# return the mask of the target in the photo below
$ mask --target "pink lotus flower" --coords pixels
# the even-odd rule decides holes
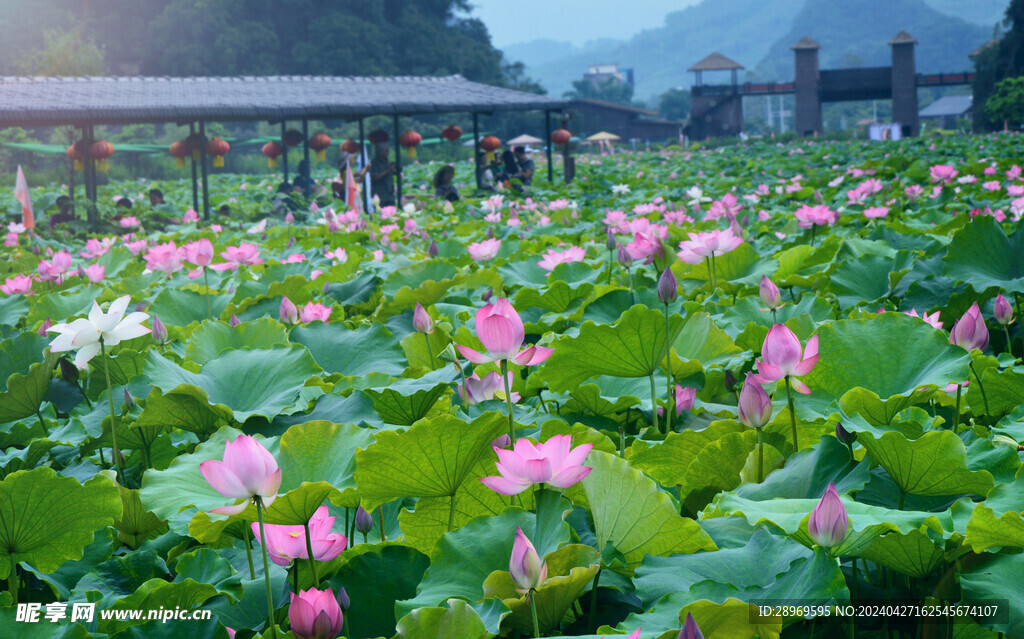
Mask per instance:
[[[495,258],[501,246],[501,240],[490,238],[483,241],[469,244],[467,248],[470,255],[474,260],[481,261],[488,261]]]
[[[675,406],[677,415],[681,415],[685,411],[690,410],[693,406],[696,396],[697,388],[691,387],[684,387],[677,384],[675,387]]]
[[[804,205],[794,213],[800,228],[809,228],[813,226],[824,226],[833,224],[839,220],[839,213],[831,210],[824,204],[813,206]]]
[[[0,290],[7,295],[22,294],[28,296],[32,294],[32,287],[33,281],[31,277],[26,275],[15,275],[14,277],[6,278],[5,283],[0,286]]]
[[[292,633],[299,639],[333,639],[339,635],[343,627],[343,614],[340,606],[331,588],[329,587],[323,590],[312,588],[304,591],[300,591],[298,595],[290,592],[289,620]]]
[[[60,251],[53,255],[52,261],[41,260],[38,265],[38,272],[42,280],[47,281],[53,281],[59,283],[63,282],[63,277],[70,269],[72,262],[72,257],[70,253],[66,251]]]
[[[283,296],[279,309],[279,319],[282,323],[291,325],[298,323],[298,310],[294,303],[286,296]]]
[[[131,252],[133,256],[137,256],[141,252],[146,249],[147,245],[147,240],[142,239],[137,241],[129,242],[125,242],[125,247]]]
[[[243,265],[255,265],[263,263],[265,261],[259,257],[260,249],[256,244],[242,243],[238,246],[228,246],[221,254],[225,262],[211,265],[211,268],[218,271],[231,270],[235,270]]]
[[[943,325],[943,322],[939,320],[940,313],[937,311],[929,315],[926,311],[920,317],[915,309],[913,309],[909,312],[903,313],[912,317],[919,317],[927,323],[937,329],[941,329]]]
[[[759,287],[759,294],[761,301],[765,304],[768,309],[777,309],[782,305],[781,298],[781,294],[777,286],[766,275],[762,275]]]
[[[677,639],[705,639],[697,623],[692,614],[688,612],[685,620]]]
[[[494,399],[496,394],[504,391],[504,383],[498,371],[491,371],[482,378],[475,372],[470,376],[465,378],[465,384],[457,386],[457,390],[460,397],[466,404],[473,405]],[[520,396],[517,392],[511,392],[511,399],[513,403],[518,403]],[[513,373],[509,371],[506,377],[510,389],[512,385]]]
[[[267,539],[267,551],[272,561],[277,565],[286,566],[295,559],[308,559],[304,526],[300,525],[283,525],[265,524]],[[338,556],[346,548],[347,540],[341,533],[331,532],[337,517],[330,516],[326,505],[318,508],[308,523],[313,559],[317,561],[328,561]],[[263,544],[258,522],[251,522],[251,528],[258,543]]]
[[[808,532],[811,538],[819,545],[828,548],[839,546],[845,538],[848,528],[848,517],[847,512],[835,488],[831,481],[823,496],[812,512],[808,522]]]
[[[517,529],[509,564],[509,571],[518,588],[516,592],[525,593],[538,588],[547,579],[547,566],[541,560],[534,546],[526,536],[521,527],[517,527]]]
[[[147,263],[147,269],[153,272],[163,272],[169,276],[181,269],[183,265],[183,256],[181,251],[173,241],[172,241],[152,247],[144,256]]]
[[[18,246],[19,242],[19,238],[18,234],[12,232],[8,232],[5,237],[4,246],[9,247]]]
[[[89,259],[95,259],[107,253],[112,245],[116,238],[105,238],[101,241],[94,238],[89,238],[86,243],[86,251],[80,252],[80,256]]]
[[[746,380],[740,393],[738,403],[738,418],[740,422],[749,427],[760,428],[770,421],[772,410],[771,400],[753,373],[747,372]]]
[[[950,335],[950,342],[970,351],[976,348],[985,351],[989,342],[989,336],[985,322],[976,301],[954,325]]]
[[[933,182],[941,182],[945,184],[950,184],[952,180],[958,173],[952,165],[935,165],[930,168],[930,176]]]
[[[419,302],[417,302],[414,310],[413,319],[413,326],[416,331],[421,333],[428,334],[432,333],[434,329],[434,323],[431,317]]]
[[[209,239],[203,238],[186,244],[182,247],[184,252],[185,260],[200,267],[208,266],[212,261],[214,254],[214,249],[212,244]]]
[[[239,435],[235,440],[226,442],[223,460],[210,460],[200,463],[200,470],[203,476],[217,492],[225,497],[236,500],[241,499],[246,501],[235,505],[215,508],[210,511],[217,514],[234,515],[243,512],[252,498],[260,498],[264,506],[269,506],[276,498],[281,481],[281,472],[275,459],[259,442],[249,435]]]
[[[536,345],[520,350],[525,338],[524,326],[520,317],[506,298],[500,298],[495,303],[486,305],[477,312],[475,322],[477,336],[489,353],[484,355],[467,346],[456,345],[462,355],[475,364],[485,364],[493,361],[510,360],[522,366],[536,365],[545,361],[552,353],[553,349]]]
[[[303,323],[309,323],[315,321],[327,322],[332,312],[332,307],[313,302],[309,302],[299,310],[299,320]]]
[[[697,264],[712,256],[720,256],[732,251],[743,243],[743,239],[736,236],[731,228],[724,230],[716,230],[708,232],[693,232],[687,233],[690,239],[679,244],[681,250],[676,254],[680,260],[692,264]]]
[[[481,482],[498,493],[511,496],[522,492],[532,485],[543,483],[562,488],[567,488],[584,479],[593,469],[581,465],[594,445],[587,443],[571,449],[571,435],[555,435],[546,442],[535,445],[526,438],[516,440],[513,451],[495,448],[499,460],[496,465],[500,475],[481,478]]]
[[[581,247],[573,246],[561,252],[551,249],[544,253],[543,259],[536,263],[546,270],[551,271],[558,265],[563,263],[580,262],[584,260],[586,256],[586,251]]]
[[[917,185],[912,185],[905,188],[905,193],[910,200],[914,200],[919,197],[923,194],[924,190],[921,186]]]
[[[1013,310],[1007,299],[1002,294],[998,294],[994,304],[994,316],[996,320],[1000,325],[1005,326],[1012,322],[1013,318]]]
[[[657,236],[654,232],[635,232],[633,240],[624,246],[634,260],[645,259],[645,264],[652,262],[656,256],[662,256],[664,250],[662,245]]]
[[[82,269],[82,271],[89,281],[93,283],[99,283],[103,281],[105,277],[105,269],[104,265],[98,264],[94,264]]]
[[[866,208],[863,212],[864,217],[871,219],[886,218],[890,211],[889,207],[881,206],[877,207],[872,207]]]
[[[122,217],[119,221],[120,226],[123,228],[133,228],[139,226],[140,223],[137,217],[133,216],[125,216],[127,217]]]
[[[808,341],[805,349],[802,349],[799,339],[785,324],[775,324],[768,332],[762,347],[762,359],[757,362],[758,373],[756,378],[759,383],[764,384],[788,378],[794,389],[803,394],[810,394],[810,389],[797,378],[812,371],[818,360],[818,336],[814,335]]]
[[[335,264],[341,263],[345,263],[347,260],[347,250],[339,248],[325,253],[325,257],[329,258],[333,260]]]
[[[189,208],[186,212],[182,219],[182,223],[194,223],[199,221],[199,216],[197,212],[193,209]]]

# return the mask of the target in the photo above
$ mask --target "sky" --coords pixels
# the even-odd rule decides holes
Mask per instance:
[[[470,0],[475,7],[472,15],[482,19],[490,31],[494,45],[500,47],[540,38],[547,38],[581,45],[590,40],[607,37],[625,39],[646,28],[654,28],[662,25],[665,14],[697,3],[701,0]]]

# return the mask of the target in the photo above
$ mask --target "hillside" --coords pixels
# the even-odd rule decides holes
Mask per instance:
[[[934,9],[947,15],[958,17],[970,23],[991,27],[1002,20],[1009,0],[926,0],[927,4]]]
[[[971,0],[971,21],[947,14],[960,6],[960,13],[967,13],[963,0],[734,0],[706,0],[700,4],[667,15],[661,27],[644,31],[620,43],[607,42],[583,51],[565,43],[537,42],[505,49],[507,57],[527,61],[528,74],[542,83],[552,95],[560,95],[595,62],[616,62],[635,69],[636,98],[656,105],[658,95],[671,88],[690,85],[693,77],[684,70],[714,50],[745,64],[755,78],[792,79],[792,56],[789,46],[804,35],[810,35],[822,45],[822,68],[858,64],[883,66],[889,63],[888,39],[902,28],[918,38],[917,62],[921,71],[955,71],[969,68],[966,54],[991,37],[992,27],[982,22],[1002,13],[1004,0]]]

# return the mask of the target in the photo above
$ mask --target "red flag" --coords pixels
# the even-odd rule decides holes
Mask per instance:
[[[346,201],[349,208],[362,211],[359,185],[354,178],[351,165],[351,159],[346,164]]]
[[[17,170],[16,184],[14,194],[16,200],[22,204],[23,225],[27,230],[35,227],[33,210],[27,183],[20,164]]]

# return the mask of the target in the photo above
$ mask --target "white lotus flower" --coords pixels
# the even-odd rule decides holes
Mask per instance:
[[[618,184],[613,186],[612,187],[612,193],[617,195],[630,193],[631,190],[628,184]]]
[[[127,295],[119,298],[110,304],[108,311],[104,313],[95,301],[87,318],[81,318],[72,322],[54,325],[46,331],[60,333],[50,344],[51,352],[64,352],[78,350],[74,360],[75,366],[81,368],[101,351],[101,344],[112,347],[124,340],[132,339],[149,333],[150,329],[140,324],[151,316],[141,312],[134,312],[124,316],[131,297]]]

